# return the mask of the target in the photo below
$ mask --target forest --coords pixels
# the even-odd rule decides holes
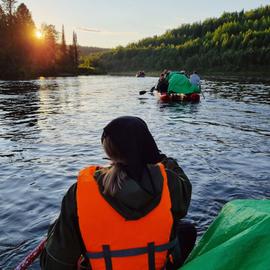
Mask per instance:
[[[40,76],[73,75],[78,73],[78,64],[79,59],[78,52],[77,35],[73,31],[73,44],[68,46],[65,40],[64,26],[63,25],[61,34],[58,33],[54,25],[43,24],[40,29],[36,27],[31,14],[26,5],[22,3],[17,6],[17,0],[2,0],[0,7],[0,79],[25,79]]]
[[[97,68],[106,72],[120,72],[144,70],[147,71],[160,71],[164,69],[184,69],[188,71],[196,70],[201,72],[210,71],[230,71],[234,72],[241,71],[260,71],[264,72],[270,69],[270,6],[269,5],[248,11],[232,12],[230,13],[226,12],[218,18],[210,18],[203,21],[190,24],[183,24],[179,28],[166,31],[163,35],[146,38],[125,47],[120,46],[108,52],[100,53],[91,56],[87,58],[87,64],[93,68]]]
[[[84,74],[119,73],[134,72],[141,70],[148,72],[157,72],[164,69],[183,70],[189,71],[196,70],[201,73],[208,72],[239,72],[244,71],[269,72],[270,68],[270,9],[269,5],[252,10],[236,12],[226,12],[218,18],[211,18],[191,24],[183,24],[178,28],[166,31],[163,35],[145,38],[125,47],[119,46],[113,49],[105,49],[93,47],[82,47],[78,45],[77,35],[74,31],[72,45],[66,45],[64,26],[59,34],[54,25],[44,24],[38,29],[33,21],[31,13],[25,4],[17,4],[17,0],[0,0],[0,79],[24,79],[42,76],[62,76]]]
[[[102,52],[107,52],[111,50],[112,49],[106,48],[95,47],[83,46],[79,45],[78,48],[80,57],[87,56],[91,56],[89,55],[96,54]]]

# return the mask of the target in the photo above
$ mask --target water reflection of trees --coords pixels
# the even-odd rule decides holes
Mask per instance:
[[[20,81],[14,82],[9,81],[0,83],[0,104],[1,120],[6,132],[1,136],[14,140],[18,140],[21,138],[25,138],[30,132],[29,130],[33,127],[37,125],[38,119],[37,117],[40,106],[39,104],[40,100],[38,91],[40,87],[36,82],[24,82]]]
[[[39,90],[39,85],[35,83],[29,82],[8,82],[0,85],[0,94],[3,96],[0,100],[0,107],[5,113],[4,119],[17,120],[22,120],[28,118],[29,115],[34,115],[39,108],[39,96],[37,91]],[[34,117],[30,122],[30,123],[36,120]]]
[[[243,82],[243,83],[228,81],[207,81],[206,85],[207,85],[204,91],[209,93],[210,95],[214,95],[220,98],[229,99],[236,101],[240,101],[248,103],[255,103],[270,104],[270,85],[260,84],[261,83],[255,84],[256,83],[251,84]]]

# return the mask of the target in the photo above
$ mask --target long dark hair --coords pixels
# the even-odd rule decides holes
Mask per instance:
[[[124,116],[112,120],[104,129],[101,139],[105,151],[112,162],[112,166],[108,169],[103,169],[103,179],[102,181],[104,189],[104,193],[107,193],[113,196],[122,186],[122,181],[126,175],[134,179],[139,182],[141,179],[142,173],[147,164],[154,164],[161,161],[161,156],[156,144],[145,122],[141,118],[130,116]]]

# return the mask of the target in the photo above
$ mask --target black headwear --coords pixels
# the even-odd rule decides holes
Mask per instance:
[[[146,164],[154,164],[160,162],[162,157],[152,136],[145,122],[141,119],[137,117],[129,116],[125,116],[114,119],[110,122],[104,129],[101,140],[105,137],[108,136],[127,161],[128,162],[124,166],[129,176],[137,180],[140,180],[143,170],[146,166]]]

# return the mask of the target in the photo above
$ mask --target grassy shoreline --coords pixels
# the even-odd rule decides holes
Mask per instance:
[[[270,71],[238,71],[234,72],[224,71],[208,71],[204,72],[199,73],[199,74],[202,79],[213,80],[224,80],[235,81],[256,82],[263,82],[270,83]],[[114,72],[108,73],[108,75],[115,76],[136,76],[136,72],[134,71],[129,71],[125,72]],[[159,75],[161,71],[146,71],[146,77],[159,77]]]
[[[228,80],[226,81],[234,81],[252,83],[256,82],[261,83],[265,83],[270,84],[270,71],[239,71],[235,72],[221,71],[206,71],[199,74],[202,79],[220,81]],[[57,77],[66,77],[89,76],[103,75],[118,76],[130,76],[135,77],[137,72],[133,71],[127,71],[125,72],[118,72],[104,73],[100,72],[94,73],[81,72],[73,73],[69,73],[47,74],[48,76],[44,75],[36,76],[31,76],[23,78],[0,78],[1,81],[6,81],[27,80],[33,80],[38,79],[41,77],[49,78],[50,77],[56,78]],[[160,71],[146,71],[146,77],[159,77]]]

